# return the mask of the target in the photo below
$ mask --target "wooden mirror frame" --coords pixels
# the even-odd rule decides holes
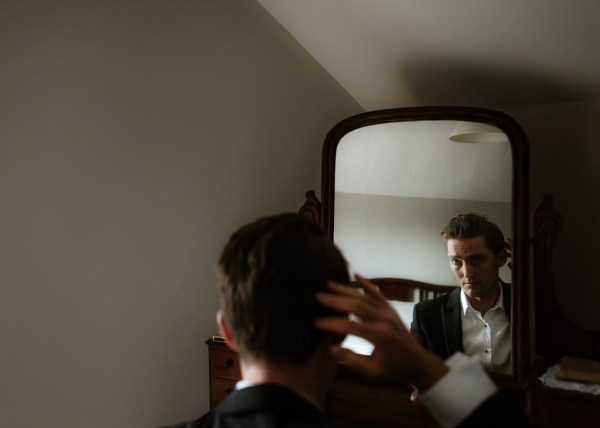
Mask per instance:
[[[325,138],[322,155],[322,201],[320,205],[311,191],[307,193],[307,205],[313,207],[310,213],[332,240],[334,235],[334,212],[336,151],[339,141],[349,132],[366,126],[384,123],[435,120],[448,120],[481,122],[495,126],[506,134],[511,146],[513,170],[512,193],[512,230],[513,234],[512,283],[516,285],[514,289],[511,327],[513,344],[513,379],[520,384],[526,380],[529,364],[530,349],[529,332],[529,227],[528,219],[529,189],[528,177],[529,171],[529,152],[527,138],[520,125],[508,115],[492,110],[472,107],[434,106],[389,109],[363,113],[344,119],[332,128]],[[315,215],[319,210],[321,215]]]
[[[553,255],[559,233],[563,227],[563,219],[560,213],[554,209],[552,195],[546,194],[543,201],[534,212],[533,223],[534,267],[533,265],[534,285],[536,345],[536,352],[546,365],[555,365],[563,356],[569,356],[590,359],[600,361],[600,330],[591,329],[578,326],[569,320],[562,310],[558,299],[554,280]]]

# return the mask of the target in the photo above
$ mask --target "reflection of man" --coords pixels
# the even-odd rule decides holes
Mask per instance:
[[[507,262],[508,254],[503,233],[496,225],[484,216],[472,213],[459,215],[451,220],[441,233],[446,245],[451,269],[461,287],[448,294],[431,300],[418,303],[414,309],[411,331],[423,346],[443,358],[447,358],[456,352],[463,352],[468,355],[478,355],[484,367],[494,372],[510,374],[512,370],[511,355],[510,311],[511,307],[510,284],[504,283],[499,277],[499,269]]]
[[[238,351],[243,379],[232,393],[210,414],[195,422],[179,426],[220,428],[231,427],[265,428],[276,427],[322,427],[330,426],[322,410],[327,392],[333,381],[339,361],[373,379],[380,378],[390,381],[410,381],[423,391],[422,401],[443,426],[522,426],[526,424],[525,416],[514,411],[497,391],[496,386],[484,373],[478,362],[459,354],[447,365],[438,357],[422,348],[406,329],[396,313],[373,284],[360,277],[356,277],[364,293],[342,284],[349,282],[346,263],[340,252],[315,224],[296,214],[284,214],[261,219],[240,229],[231,237],[222,254],[219,263],[219,290],[221,305],[217,320],[229,346]],[[354,334],[372,342],[376,348],[372,356],[362,356],[341,348],[339,344],[346,334]],[[351,321],[347,313],[355,313],[361,321]]]

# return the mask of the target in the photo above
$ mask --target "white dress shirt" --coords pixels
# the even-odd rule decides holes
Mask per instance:
[[[483,366],[491,372],[506,374],[512,374],[511,350],[512,346],[510,324],[503,306],[503,297],[502,286],[495,306],[486,312],[483,316],[471,306],[463,290],[461,290],[462,320],[463,350],[465,354],[478,356]]]

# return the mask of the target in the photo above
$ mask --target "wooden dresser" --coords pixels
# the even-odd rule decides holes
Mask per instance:
[[[210,408],[211,410],[223,400],[234,388],[237,381],[241,379],[241,373],[238,356],[235,352],[230,350],[225,343],[209,339],[206,343],[208,344],[209,360],[209,377],[210,399]]]
[[[544,428],[589,427],[600,425],[600,396],[574,391],[563,390],[544,386],[538,381],[534,380],[528,390],[528,409],[531,419],[536,427]]]
[[[562,311],[554,280],[553,252],[563,225],[563,217],[553,208],[553,199],[551,195],[545,195],[543,201],[535,211],[533,225],[534,235],[533,240],[534,252],[534,293],[536,344],[536,352],[539,357],[532,365],[527,390],[527,408],[532,421],[537,428],[556,428],[582,426],[600,426],[600,395],[549,387],[542,384],[539,379],[548,367],[556,365],[563,355],[600,361],[600,331],[579,327],[569,320]]]

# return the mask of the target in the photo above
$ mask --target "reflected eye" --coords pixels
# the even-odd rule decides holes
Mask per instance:
[[[462,265],[462,261],[459,259],[451,259],[451,264],[456,267],[460,267]]]
[[[483,260],[483,258],[479,256],[471,258],[471,262],[475,265],[476,265],[480,264]]]

